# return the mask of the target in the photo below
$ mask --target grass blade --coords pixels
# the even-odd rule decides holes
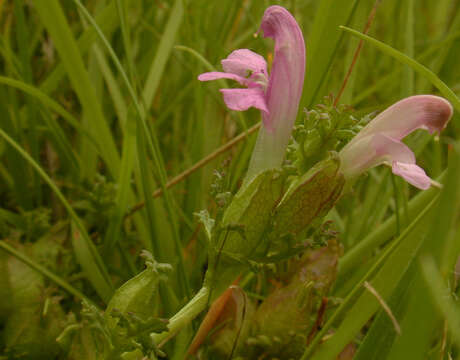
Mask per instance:
[[[48,278],[59,286],[66,290],[69,293],[73,295],[81,300],[84,300],[96,306],[96,304],[82,293],[57,275],[47,269],[41,265],[37,263],[32,259],[18,251],[4,241],[0,240],[0,248],[11,255],[15,257],[42,275]]]
[[[340,26],[340,29],[350,33],[355,36],[364,40],[376,47],[386,54],[411,67],[412,69],[428,79],[441,93],[445,98],[449,100],[457,111],[460,111],[460,99],[456,95],[437,75],[427,68],[413,59],[388,45],[377,40],[369,36],[363,34],[357,31],[344,26]]]
[[[108,124],[105,119],[95,93],[76,42],[58,0],[37,0],[35,8],[51,36],[75,91],[82,105],[86,114],[91,117],[95,131],[98,135],[98,144],[100,145],[101,155],[113,177],[117,177],[120,164],[119,156]]]
[[[373,295],[366,291],[360,295],[352,307],[347,310],[346,316],[330,340],[320,345],[315,353],[314,350],[326,332],[342,312],[362,289],[361,284],[373,274],[377,268],[382,267],[372,279],[371,284],[385,301],[391,295],[401,277],[415,257],[423,239],[419,234],[423,232],[428,217],[432,215],[433,206],[436,200],[434,199],[390,246],[379,259],[350,293],[315,338],[303,355],[302,360],[309,359],[314,352],[313,360],[327,360],[335,358],[353,338],[378,309],[380,305]]]
[[[309,58],[309,63],[307,67],[306,77],[301,102],[305,107],[310,108],[318,99],[320,95],[320,91],[337,51],[342,35],[339,31],[334,30],[337,26],[345,24],[349,22],[354,11],[360,0],[342,1],[338,2],[333,0],[322,0],[319,5],[312,28],[312,30],[308,38],[309,45],[307,48],[308,54],[315,54]]]
[[[109,300],[113,292],[113,288],[106,268],[102,260],[90,238],[83,224],[76,213],[62,193],[56,185],[35,160],[25,151],[7,134],[0,128],[0,136],[16,150],[38,173],[43,180],[47,183],[59,199],[68,212],[80,234],[81,238],[81,242],[79,243],[87,249],[85,263],[88,261],[92,263],[91,268],[85,268],[84,264],[81,264],[94,288],[105,301]]]

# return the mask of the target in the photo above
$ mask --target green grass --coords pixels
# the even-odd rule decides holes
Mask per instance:
[[[349,343],[356,351],[356,359],[453,359],[460,356],[458,286],[455,265],[460,254],[459,205],[460,65],[460,0],[379,1],[368,35],[362,33],[374,4],[374,0],[265,1],[243,0],[141,0],[12,0],[0,2],[0,317],[0,358],[68,359],[95,358],[96,344],[108,334],[92,330],[105,328],[102,313],[116,289],[145,269],[139,253],[146,248],[158,262],[172,265],[166,282],[161,281],[152,295],[150,312],[142,318],[171,318],[200,290],[207,265],[209,241],[195,214],[206,208],[213,218],[219,218],[225,192],[235,193],[243,181],[255,140],[252,133],[169,188],[167,182],[260,121],[259,111],[236,112],[227,110],[217,89],[233,85],[229,82],[201,83],[196,79],[201,72],[221,70],[220,60],[237,48],[248,48],[269,57],[273,54],[272,41],[255,35],[265,8],[277,3],[289,9],[303,30],[307,52],[307,70],[298,121],[328,94],[338,95],[360,39],[364,44],[339,103],[352,106],[356,118],[381,110],[403,97],[423,93],[444,96],[456,110],[448,128],[437,138],[418,131],[406,140],[417,155],[417,162],[444,187],[421,192],[391,174],[387,167],[375,168],[359,179],[328,215],[343,249],[323,325],[302,349],[303,359],[334,359]],[[244,272],[240,285],[249,297],[266,298],[291,264],[286,260],[275,267]],[[161,349],[172,359],[182,359],[198,328],[200,316]],[[391,310],[402,330],[399,335],[378,299],[362,285],[367,280]],[[202,345],[203,359],[212,358],[213,340]],[[118,358],[114,351],[105,349],[105,358]],[[136,212],[129,211],[140,202],[146,203]],[[162,196],[150,195],[161,188]],[[21,277],[32,282],[24,287]],[[257,358],[248,352],[247,359]]]

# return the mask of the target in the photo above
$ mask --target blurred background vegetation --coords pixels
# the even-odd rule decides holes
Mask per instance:
[[[173,265],[167,285],[161,284],[153,313],[166,319],[175,313],[200,286],[207,259],[207,240],[193,213],[206,209],[214,215],[226,192],[236,192],[244,175],[256,136],[250,134],[224,152],[217,149],[260,121],[257,110],[238,113],[226,109],[216,85],[197,82],[198,74],[220,68],[220,60],[237,48],[248,48],[272,59],[272,42],[255,35],[265,8],[276,3],[289,9],[303,30],[307,51],[307,69],[299,119],[329,94],[338,95],[360,40],[338,28],[342,24],[362,32],[374,7],[376,11],[368,34],[426,66],[456,94],[460,94],[460,1],[454,0],[350,0],[338,1],[192,0],[4,0],[0,2],[0,348],[3,358],[91,358],[94,335],[81,334],[83,347],[58,345],[56,339],[69,324],[92,323],[82,313],[81,299],[104,310],[115,289],[144,269],[140,251],[147,248],[157,261]],[[362,343],[360,359],[444,358],[455,353],[455,333],[444,319],[447,313],[458,323],[460,311],[450,296],[446,306],[443,291],[457,291],[452,271],[460,245],[458,226],[458,158],[454,147],[460,131],[458,108],[450,125],[439,139],[418,131],[407,140],[430,177],[447,183],[437,203],[439,191],[435,188],[422,193],[395,177],[385,168],[373,169],[332,211],[328,219],[333,221],[345,254],[339,265],[339,275],[333,295],[339,302],[355,291],[333,322],[338,339],[325,350],[326,342],[314,359],[332,359],[348,342]],[[424,93],[441,94],[433,81],[366,41],[340,99],[358,118],[382,109],[405,96]],[[376,299],[362,288],[362,278],[370,268],[367,277],[393,310],[403,330],[397,336],[386,312],[379,312],[372,326],[369,321],[380,308]],[[165,348],[171,358],[181,359],[198,323]],[[257,274],[243,283],[245,291],[262,296],[270,290],[265,274]],[[216,156],[198,169],[179,178],[178,183],[166,191],[168,181],[217,150]],[[375,301],[376,305],[362,319],[354,318],[354,312]],[[440,288],[429,287],[425,279],[429,279]]]

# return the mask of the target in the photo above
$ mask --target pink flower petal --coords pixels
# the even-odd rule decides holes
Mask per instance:
[[[415,156],[411,150],[400,141],[408,134],[417,129],[425,129],[431,133],[443,131],[453,114],[453,109],[449,102],[441,97],[429,95],[419,95],[404,99],[391,106],[380,114],[374,119],[340,151],[341,170],[345,177],[352,178],[372,167],[381,164],[384,160],[392,163],[393,173],[401,176],[410,183],[421,189],[427,189],[430,185],[430,179],[421,168],[417,166]]]
[[[276,5],[275,5],[267,8],[264,14],[260,28],[263,32],[264,36],[274,39],[275,45],[274,58],[267,90],[266,92],[268,108],[270,109],[270,116],[263,119],[265,125],[269,130],[280,134],[278,138],[285,138],[279,143],[287,145],[289,140],[290,134],[296,118],[299,104],[303,88],[305,69],[305,44],[301,30],[293,16],[284,8]]]
[[[270,75],[268,79],[267,64],[263,57],[247,49],[234,50],[226,59],[222,60],[222,65],[225,72],[221,73],[213,72],[200,75],[198,80],[205,81],[226,78],[232,79],[248,87],[248,89],[222,89],[225,103],[230,109],[240,111],[253,107],[262,110],[262,124],[245,179],[249,179],[264,170],[279,167],[282,163],[296,117],[302,92],[305,72],[305,44],[301,30],[294,18],[287,10],[280,6],[271,6],[265,10],[260,29],[264,33],[264,37],[271,37],[274,41],[274,58]]]
[[[234,51],[225,59],[221,61],[223,68],[225,72],[232,73],[244,77],[248,76],[248,71],[255,73],[262,73],[267,76],[267,64],[265,60],[262,56],[247,49],[239,49]]]
[[[426,174],[424,170],[415,164],[410,164],[394,161],[392,164],[392,172],[396,175],[403,177],[406,181],[418,188],[424,190],[428,189],[431,184],[431,180]]]
[[[406,98],[396,103],[381,113],[374,119],[359,133],[357,137],[363,137],[371,134],[382,133],[394,139],[400,140],[416,129],[424,129],[432,133],[441,131],[445,128],[453,113],[452,107],[448,101],[440,97],[431,95],[418,95]]]
[[[255,87],[257,88],[239,89],[223,89],[219,90],[223,93],[224,100],[228,108],[238,111],[244,111],[250,108],[250,107],[254,107],[268,114],[268,109],[265,100],[265,96],[264,92],[261,88]]]
[[[265,10],[260,29],[265,36],[274,39],[274,54],[269,81],[266,91],[266,103],[270,114],[262,113],[263,124],[258,136],[249,165],[246,179],[250,179],[264,170],[278,167],[282,164],[296,118],[302,93],[305,73],[305,44],[301,29],[292,15],[283,7],[274,5]]]
[[[386,161],[390,163],[396,161],[411,164],[415,164],[416,159],[411,149],[401,142],[380,133],[379,134],[362,137],[356,140],[355,139],[344,147],[340,153],[341,163],[341,172],[347,177],[352,178],[373,167],[380,165]]]
[[[380,163],[385,160],[391,162],[396,161],[411,164],[415,164],[416,161],[415,156],[411,149],[401,142],[383,134],[379,133],[372,137],[372,144],[375,150],[377,158],[381,158]]]
[[[199,75],[197,80],[204,81],[210,81],[220,79],[229,79],[234,80],[243,85],[248,85],[249,81],[243,77],[232,73],[218,72],[208,72]]]

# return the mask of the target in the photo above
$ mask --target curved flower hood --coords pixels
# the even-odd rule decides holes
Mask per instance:
[[[339,155],[341,160],[341,171],[346,178],[353,178],[372,167],[388,162],[392,165],[392,172],[402,177],[408,182],[421,189],[426,189],[430,187],[431,181],[422,168],[416,165],[415,155],[401,140],[416,129],[424,129],[432,133],[440,133],[446,126],[452,116],[453,110],[451,104],[443,98],[430,95],[419,95],[406,98],[396,103],[381,113],[359,132],[341,151]]]
[[[274,39],[274,58],[270,75],[268,74],[266,61],[263,57],[247,49],[234,50],[226,59],[222,60],[222,65],[225,72],[211,72],[202,74],[197,78],[201,81],[206,81],[225,78],[234,80],[248,88],[236,89],[221,89],[226,104],[231,110],[244,111],[251,107],[261,110],[263,123],[250,163],[246,180],[267,169],[279,167],[284,159],[285,152],[297,114],[303,86],[305,71],[305,46],[302,33],[297,23],[291,14],[281,6],[271,6],[265,11],[260,28],[264,36]]]

